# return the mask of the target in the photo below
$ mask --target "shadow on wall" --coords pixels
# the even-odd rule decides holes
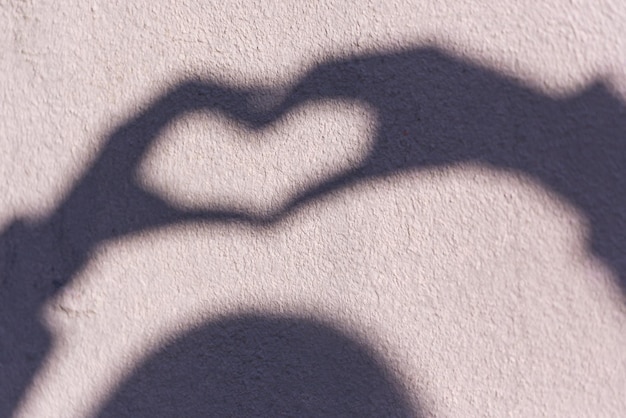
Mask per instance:
[[[604,260],[614,271],[622,290],[626,290],[626,192],[626,105],[602,83],[596,83],[570,97],[557,99],[538,93],[515,80],[433,49],[424,48],[331,61],[313,68],[284,95],[266,99],[272,91],[226,87],[205,79],[181,82],[108,136],[101,154],[50,218],[34,224],[16,219],[0,236],[0,270],[3,274],[0,297],[0,416],[11,416],[50,348],[50,334],[39,318],[42,305],[67,284],[86,263],[95,247],[107,240],[176,223],[193,222],[245,223],[269,227],[299,206],[360,181],[407,171],[468,162],[524,174],[563,198],[587,217],[591,230],[588,243],[590,253]],[[373,148],[362,164],[301,192],[290,203],[267,216],[237,211],[227,207],[217,210],[179,210],[135,182],[139,163],[154,140],[175,119],[191,112],[219,112],[254,131],[280,120],[284,114],[311,101],[330,99],[356,100],[377,111],[378,123]],[[258,102],[276,104],[266,108],[251,105]]]
[[[191,331],[167,346],[155,355],[144,361],[98,415],[102,418],[217,417],[421,417],[406,398],[400,384],[370,350],[360,343],[323,324],[304,319],[279,317],[241,316],[212,322]]]

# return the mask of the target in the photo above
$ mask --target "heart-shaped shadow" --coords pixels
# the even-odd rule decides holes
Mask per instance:
[[[147,153],[138,170],[138,182],[146,189],[165,199],[179,209],[207,209],[244,212],[261,216],[278,212],[301,192],[361,165],[370,152],[376,125],[375,114],[365,109],[358,103],[346,101],[309,102],[290,112],[262,130],[248,128],[240,123],[217,114],[195,113],[176,120],[165,130]]]

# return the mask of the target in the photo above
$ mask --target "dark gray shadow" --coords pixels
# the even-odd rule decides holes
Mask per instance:
[[[331,61],[313,68],[279,100],[256,100],[274,93],[260,89],[247,90],[227,87],[205,80],[184,81],[109,135],[98,158],[52,215],[36,224],[17,219],[0,234],[0,270],[3,274],[0,293],[0,416],[10,416],[49,350],[50,335],[39,319],[40,308],[86,264],[94,248],[107,240],[175,223],[196,222],[245,223],[269,227],[299,206],[360,181],[410,171],[470,162],[527,176],[562,198],[587,218],[590,227],[589,254],[601,258],[614,273],[623,293],[626,289],[625,223],[626,185],[626,105],[601,80],[566,98],[553,98],[540,93],[511,78],[429,48]],[[190,112],[218,112],[252,129],[261,129],[281,118],[286,113],[313,100],[345,99],[360,101],[377,112],[378,124],[373,147],[363,164],[303,191],[284,207],[267,216],[231,210],[181,211],[135,182],[139,161],[166,125]],[[279,103],[271,108],[253,107],[258,103]]]
[[[123,385],[108,401],[98,416],[103,418],[230,417],[417,417],[422,414],[411,405],[402,386],[384,364],[365,344],[343,334],[325,324],[302,318],[249,315],[222,319],[192,330],[174,341],[143,362]]]

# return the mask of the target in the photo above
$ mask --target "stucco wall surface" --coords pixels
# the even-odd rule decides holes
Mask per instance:
[[[0,417],[317,416],[485,416],[624,417],[626,411],[626,1],[310,1],[0,1]]]

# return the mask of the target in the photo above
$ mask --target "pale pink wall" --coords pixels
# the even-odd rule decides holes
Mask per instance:
[[[444,2],[185,2],[0,2],[0,180],[0,415],[27,417],[145,416],[168,415],[317,416],[624,416],[626,377],[625,241],[626,129],[626,2],[556,1],[481,4],[468,1]]]

